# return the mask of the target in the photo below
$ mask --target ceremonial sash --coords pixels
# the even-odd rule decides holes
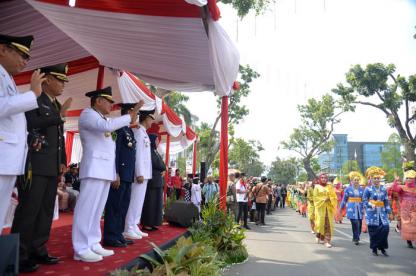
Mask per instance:
[[[370,203],[376,207],[384,207],[384,203],[383,201],[375,200],[370,200]]]
[[[349,197],[348,199],[348,203],[349,202],[359,203],[362,202],[362,198],[358,197]]]

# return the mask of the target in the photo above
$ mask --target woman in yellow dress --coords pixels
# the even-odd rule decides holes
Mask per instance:
[[[334,224],[334,211],[337,205],[337,197],[334,190],[333,186],[330,184],[328,184],[328,178],[327,174],[323,173],[319,175],[319,184],[315,185],[313,195],[313,200],[315,208],[315,223],[316,239],[317,243],[323,242],[327,248],[332,248],[331,239],[333,234]]]
[[[311,228],[311,232],[312,234],[316,234],[315,231],[315,209],[313,201],[313,194],[315,183],[317,182],[315,179],[314,181],[310,183],[308,188],[307,189],[307,208],[308,218],[310,222]]]

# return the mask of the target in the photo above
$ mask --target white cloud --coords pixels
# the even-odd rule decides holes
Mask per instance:
[[[258,17],[251,15],[239,21],[234,10],[229,6],[221,6],[222,17],[221,23],[238,46],[241,54],[241,64],[251,64],[262,76],[252,84],[252,94],[243,102],[250,108],[250,113],[244,121],[236,127],[236,136],[259,140],[267,149],[261,153],[262,161],[268,164],[278,155],[285,156],[294,154],[282,150],[278,151],[279,142],[287,139],[293,128],[298,126],[299,118],[296,108],[297,104],[304,104],[308,97],[318,97],[329,92],[338,82],[343,81],[346,71],[354,64],[365,64],[373,62],[394,63],[397,67],[397,72],[403,75],[414,74],[416,61],[416,41],[413,37],[416,24],[416,1],[402,0],[280,0],[271,5],[268,12]],[[394,130],[388,127],[384,115],[378,111],[360,106],[355,113],[346,114],[341,122],[335,129],[336,133],[348,133],[350,140],[375,141],[385,141]],[[213,122],[216,115],[216,102],[212,93],[190,93],[189,109],[203,121]]]

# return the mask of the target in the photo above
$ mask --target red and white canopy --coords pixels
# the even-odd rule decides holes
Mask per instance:
[[[221,26],[208,15],[206,8],[196,5],[204,5],[206,1],[200,0],[128,0],[119,1],[115,0],[77,0],[75,7],[68,7],[68,0],[33,0],[0,2],[0,33],[16,35],[32,34],[36,37],[32,53],[33,58],[29,65],[28,70],[48,65],[75,60],[91,56],[96,57],[102,66],[133,72],[149,83],[162,88],[189,92],[211,90],[221,96],[228,95],[238,72],[239,54],[235,46]],[[211,14],[215,14],[215,0],[208,2]]]

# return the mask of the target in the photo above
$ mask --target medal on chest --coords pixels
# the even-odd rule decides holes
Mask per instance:
[[[111,132],[106,132],[105,131],[104,136],[108,138],[109,137],[111,136]]]

